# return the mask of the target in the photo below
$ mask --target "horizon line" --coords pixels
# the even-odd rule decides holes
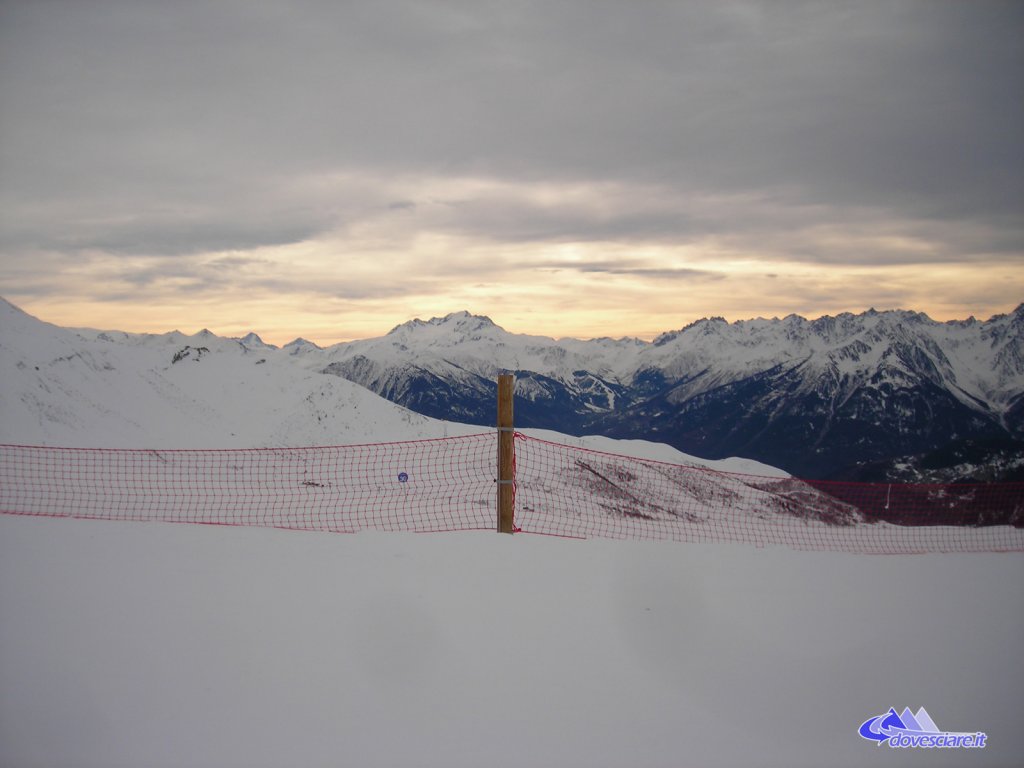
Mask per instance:
[[[84,330],[102,332],[116,332],[138,335],[162,336],[177,333],[187,337],[194,337],[205,332],[224,339],[240,340],[251,334],[257,336],[262,343],[279,349],[303,341],[322,349],[344,344],[384,337],[405,325],[416,323],[428,324],[461,315],[486,320],[507,333],[522,336],[536,336],[557,340],[593,341],[603,339],[634,341],[652,343],[662,336],[681,332],[701,323],[720,321],[732,325],[756,322],[781,322],[793,318],[812,323],[828,318],[837,318],[846,315],[856,317],[899,313],[922,316],[930,322],[941,324],[968,323],[972,322],[987,323],[1024,310],[1024,300],[1005,312],[998,312],[984,319],[974,316],[937,319],[925,311],[898,307],[879,309],[873,306],[858,311],[848,310],[811,316],[793,312],[780,317],[779,315],[730,318],[722,315],[707,315],[690,321],[678,327],[659,331],[636,334],[584,336],[556,335],[519,330],[511,330],[485,313],[462,309],[424,319],[412,317],[393,325],[384,333],[342,339],[331,343],[322,343],[309,338],[310,334],[299,334],[282,343],[268,342],[263,338],[263,334],[251,327],[244,331],[215,331],[205,326],[190,334],[177,328],[166,330],[129,330],[124,327],[104,327],[88,324],[63,324],[47,320],[0,294],[0,299],[16,309],[41,321],[70,330]],[[275,333],[279,339],[283,334]]]

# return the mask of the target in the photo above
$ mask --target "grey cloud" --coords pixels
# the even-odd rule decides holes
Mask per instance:
[[[328,300],[388,299],[419,292],[436,291],[450,276],[461,273],[455,268],[439,269],[427,274],[403,274],[399,280],[394,275],[382,274],[355,277],[348,275],[343,267],[331,274],[311,273],[304,269],[273,269],[271,277],[266,275],[259,260],[234,259],[230,258],[205,261],[195,257],[179,256],[149,258],[140,265],[126,265],[104,256],[97,256],[91,265],[92,299],[103,302],[156,302],[184,297],[209,297],[298,296]],[[66,287],[61,281],[48,283],[41,295],[59,295]],[[11,295],[35,294],[31,282],[14,285]]]
[[[627,260],[609,260],[607,261],[548,261],[532,265],[537,269],[574,271],[584,273],[637,276],[664,279],[692,281],[705,280],[725,280],[727,275],[711,271],[680,267],[676,268],[646,266],[639,262]]]
[[[398,176],[473,176],[519,183],[617,183],[623,188],[664,189],[668,201],[646,200],[622,210],[491,200],[466,201],[448,220],[426,220],[439,228],[498,240],[593,239],[687,242],[710,234],[746,243],[769,242],[806,260],[909,259],[896,253],[857,256],[792,234],[816,225],[843,225],[853,212],[874,209],[877,221],[937,236],[942,260],[962,252],[1019,254],[1024,246],[1024,102],[1018,96],[1024,76],[1024,5],[1017,3],[594,2],[182,3],[83,1],[72,3],[7,2],[0,6],[0,205],[5,255],[19,248],[100,249],[127,254],[178,254],[296,242],[370,214],[351,196],[339,203],[328,191],[297,191],[291,180],[319,173],[346,172],[381,181]],[[703,211],[693,200],[752,193],[777,203]],[[371,203],[410,216],[423,216],[423,201],[388,198]]]
[[[440,229],[490,240],[516,242],[559,241],[598,242],[622,241],[639,242],[686,241],[713,231],[722,222],[699,221],[687,212],[685,203],[654,198],[651,190],[642,187],[607,189],[597,186],[586,200],[531,200],[528,195],[531,187],[528,183],[507,193],[484,194],[474,199],[450,202],[446,206],[448,210],[430,220],[431,225]]]
[[[580,198],[577,187],[567,191],[563,199],[536,199],[527,185],[485,191],[474,198],[436,204],[426,200],[417,207],[418,227],[499,242],[596,242],[662,246],[699,245],[708,240],[746,258],[762,257],[829,264],[856,264],[869,265],[989,260],[1019,261],[1024,240],[1024,220],[1009,215],[1000,217],[998,227],[992,224],[994,217],[968,219],[901,218],[891,210],[880,206],[843,206],[824,202],[808,206],[786,196],[785,190],[768,190],[759,195],[728,195],[707,197],[698,191],[648,185],[596,185]]]
[[[262,263],[258,259],[236,256],[228,256],[211,260],[207,265],[208,269],[221,270],[235,270],[249,266]]]
[[[303,180],[275,177],[259,179],[213,179],[191,187],[171,180],[145,189],[102,187],[76,195],[62,189],[43,201],[24,198],[0,179],[0,198],[7,202],[0,210],[0,247],[9,253],[21,250],[62,250],[72,254],[91,249],[138,256],[184,254],[244,249],[301,242],[329,230],[343,229],[347,220],[363,217],[366,209],[374,204],[365,190],[324,190],[303,187]]]

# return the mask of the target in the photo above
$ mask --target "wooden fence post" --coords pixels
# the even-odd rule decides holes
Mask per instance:
[[[512,533],[514,529],[514,471],[515,457],[513,407],[514,376],[510,374],[501,374],[498,378],[498,403],[497,416],[498,438],[498,455],[497,532]]]

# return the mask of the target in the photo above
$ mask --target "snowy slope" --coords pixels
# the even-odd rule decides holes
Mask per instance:
[[[0,301],[0,366],[5,384],[0,393],[0,442],[91,447],[244,447],[314,445],[383,441],[479,432],[477,428],[439,422],[403,409],[345,380],[312,372],[292,363],[286,350],[276,350],[251,337],[243,342],[221,338],[205,330],[190,337],[177,332],[151,336],[59,328],[32,318],[8,303]]]
[[[586,541],[482,533],[433,536],[390,534],[329,535],[237,528],[0,517],[0,765],[78,768],[348,766],[637,768],[677,766],[810,768],[856,766],[1015,766],[1024,755],[1024,667],[1019,662],[1024,615],[1024,555],[930,555],[871,557],[743,547]],[[985,750],[895,750],[863,740],[856,731],[865,720],[893,708],[924,706],[941,729],[988,733]]]

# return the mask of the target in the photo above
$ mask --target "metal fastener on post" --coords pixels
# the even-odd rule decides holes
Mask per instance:
[[[514,474],[515,456],[513,410],[514,375],[501,373],[498,378],[497,428],[498,436],[497,532],[512,533],[514,529]]]

